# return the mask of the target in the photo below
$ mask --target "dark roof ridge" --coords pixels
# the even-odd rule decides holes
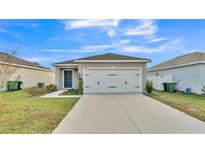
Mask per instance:
[[[203,54],[205,52],[199,51],[192,51],[194,52],[190,52],[186,54],[175,57],[176,58],[178,58],[188,56],[194,54]]]

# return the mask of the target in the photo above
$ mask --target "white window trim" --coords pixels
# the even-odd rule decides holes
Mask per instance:
[[[83,78],[82,76],[83,80],[83,84],[84,82],[83,87],[83,93],[85,93],[85,65],[82,69]]]
[[[64,69],[63,72],[63,77],[62,75],[63,81],[63,89],[74,89],[74,80],[75,82],[74,77],[74,70],[72,69]],[[65,83],[64,79],[65,81],[64,77],[65,71],[72,71],[72,87],[70,88],[66,88],[64,83]]]
[[[143,84],[142,77],[143,76],[142,72],[142,68],[140,67],[139,66],[140,73],[140,77],[141,75],[140,80],[140,93],[143,93],[142,88],[143,88]]]

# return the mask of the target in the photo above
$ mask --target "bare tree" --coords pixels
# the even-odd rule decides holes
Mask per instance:
[[[21,48],[17,47],[12,49],[11,49],[6,52],[2,58],[2,60],[0,62],[0,101],[2,98],[2,93],[9,79],[15,72],[18,68],[14,65],[12,65],[16,63],[16,57],[15,59],[16,52]]]

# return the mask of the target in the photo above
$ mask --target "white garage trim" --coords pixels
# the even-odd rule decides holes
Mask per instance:
[[[83,94],[85,90],[85,68],[84,66],[82,70],[83,78],[82,76],[83,80]]]
[[[86,67],[87,70],[90,70],[88,69],[93,70],[108,70],[106,69],[111,70],[109,69],[118,70],[129,70],[142,69],[139,67],[119,67],[111,66],[109,67]]]
[[[142,72],[142,68],[140,67],[116,67],[110,66],[112,67],[83,67],[83,78],[84,84],[85,82],[85,74],[86,70],[139,70],[139,75],[140,73],[139,78],[140,76],[139,81],[139,92],[142,93],[142,85],[143,87],[142,82],[142,75],[143,77]],[[85,84],[84,85],[84,92],[85,90]],[[105,92],[106,94],[106,91]]]

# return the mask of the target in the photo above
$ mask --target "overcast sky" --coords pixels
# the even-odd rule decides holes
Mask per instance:
[[[72,59],[80,58],[80,57],[111,52],[121,54],[141,57],[145,58],[149,58],[153,61],[149,66],[157,64],[161,62],[189,52],[198,51],[205,51],[205,20],[117,20],[0,20],[0,50],[9,50],[7,49],[17,46],[22,47],[16,55],[33,62],[37,62],[43,66],[50,67],[52,63]]]

